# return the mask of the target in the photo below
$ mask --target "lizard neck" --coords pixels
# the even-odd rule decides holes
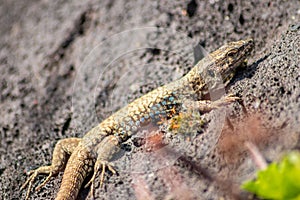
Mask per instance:
[[[188,86],[192,92],[201,98],[207,90],[207,80],[205,74],[205,68],[211,64],[209,63],[207,63],[207,59],[205,58],[204,58],[196,64],[190,71],[189,73],[182,77],[180,81],[182,82],[183,87],[187,87]]]
[[[206,99],[211,92],[219,91],[220,89],[224,89],[225,85],[226,87],[226,82],[224,85],[222,75],[223,77],[222,71],[218,70],[220,68],[218,63],[210,56],[206,56],[206,57],[199,61],[189,73],[185,75],[182,79],[191,87],[193,91],[196,95],[198,99]]]

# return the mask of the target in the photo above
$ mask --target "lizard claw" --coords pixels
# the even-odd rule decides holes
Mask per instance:
[[[93,199],[94,195],[95,185],[94,183],[95,179],[100,168],[102,168],[100,179],[100,187],[102,187],[103,186],[105,171],[106,166],[110,172],[111,171],[114,174],[116,174],[116,171],[111,163],[107,162],[108,161],[97,160],[94,167],[94,172],[92,177],[89,182],[85,185],[85,188],[91,185],[91,189],[90,194]]]
[[[42,166],[44,167],[40,167],[35,170],[32,170],[27,174],[30,175],[30,176],[22,186],[21,185],[20,191],[22,191],[28,184],[28,187],[25,199],[26,200],[29,198],[29,195],[32,188],[32,185],[34,181],[38,175],[43,173],[47,173],[49,174],[47,178],[39,186],[35,188],[36,191],[43,187],[50,179],[51,178],[53,174],[51,166]]]
[[[230,103],[240,100],[241,98],[234,95],[234,94],[231,93],[229,94],[223,98],[223,102]]]

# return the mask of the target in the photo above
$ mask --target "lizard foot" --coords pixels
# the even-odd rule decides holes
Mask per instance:
[[[232,94],[228,94],[228,95],[219,99],[215,101],[208,100],[192,101],[189,100],[185,101],[183,106],[188,110],[198,110],[203,113],[206,113],[211,111],[212,110],[217,109],[223,106],[226,106],[230,104],[239,100],[240,100],[240,98]]]
[[[34,181],[39,174],[49,174],[47,178],[38,186],[34,189],[37,191],[45,185],[50,179],[53,175],[54,174],[51,166],[43,166],[29,172],[29,174],[30,176],[22,186],[21,185],[20,191],[22,191],[28,184],[28,188],[25,199],[26,200],[29,198],[30,190],[31,192],[32,185]]]
[[[227,95],[219,100],[217,101],[221,101],[218,103],[222,105],[227,105],[234,102],[241,100],[242,99],[238,97],[231,93]]]
[[[102,187],[104,180],[105,170],[106,168],[114,174],[116,174],[116,170],[114,168],[112,164],[107,161],[97,160],[94,167],[94,172],[92,177],[89,182],[85,185],[85,188],[91,185],[91,189],[90,194],[93,199],[94,195],[95,185],[94,183],[95,179],[100,168],[102,168],[100,179],[100,187]]]
[[[30,192],[32,188],[32,185],[36,178],[39,174],[48,174],[48,176],[39,186],[35,188],[36,191],[43,187],[50,179],[50,178],[64,168],[67,159],[67,155],[70,155],[74,150],[77,146],[81,140],[82,139],[76,138],[67,138],[59,141],[55,146],[53,153],[52,161],[52,165],[50,166],[42,166],[34,170],[31,170],[29,173],[30,176],[22,186],[20,190],[23,190],[28,184],[28,189],[27,191],[25,200],[27,200],[29,197]]]
[[[219,107],[230,105],[230,104],[240,100],[240,98],[231,93],[215,101],[206,101],[203,105],[203,101],[198,101],[200,102],[198,106],[200,106],[199,107],[201,111],[201,107],[204,110],[210,111],[211,110],[221,108]]]

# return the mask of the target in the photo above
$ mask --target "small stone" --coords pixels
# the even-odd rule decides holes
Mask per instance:
[[[300,23],[298,24],[293,24],[289,26],[289,30],[291,31],[295,31],[300,30]]]

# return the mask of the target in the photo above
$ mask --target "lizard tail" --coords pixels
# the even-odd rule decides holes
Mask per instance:
[[[94,160],[90,157],[89,151],[88,151],[84,148],[76,148],[79,150],[75,150],[71,155],[66,167],[63,177],[61,186],[59,191],[55,200],[76,200],[79,191],[84,180],[92,170],[94,168],[92,168]]]

